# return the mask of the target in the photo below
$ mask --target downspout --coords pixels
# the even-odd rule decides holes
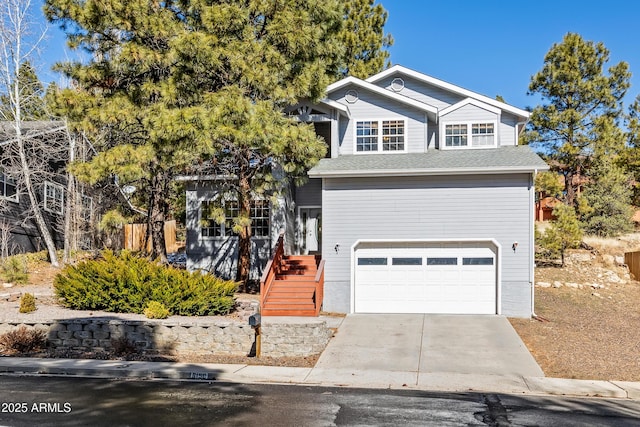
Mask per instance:
[[[539,318],[535,312],[535,221],[531,214],[529,215],[531,223],[530,232],[530,247],[533,251],[533,256],[530,261],[530,279],[531,301],[531,314],[532,318],[537,319]],[[535,205],[535,178],[538,172],[536,168],[531,176],[531,180],[530,208],[530,214],[534,213]]]

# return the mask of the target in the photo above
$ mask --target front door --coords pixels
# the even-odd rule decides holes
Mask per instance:
[[[301,254],[315,254],[320,252],[321,248],[321,208],[299,207],[299,215],[301,230]]]

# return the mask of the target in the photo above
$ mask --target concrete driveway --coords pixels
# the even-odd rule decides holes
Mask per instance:
[[[338,330],[317,362],[316,368],[414,373],[425,374],[458,374],[542,377],[544,374],[506,318],[501,316],[471,315],[376,314],[352,314],[345,317],[339,326]]]

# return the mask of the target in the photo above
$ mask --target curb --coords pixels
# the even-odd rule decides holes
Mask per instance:
[[[163,379],[187,381],[212,381],[246,383],[269,383],[340,387],[402,389],[460,392],[494,392],[508,394],[523,394],[625,399],[640,400],[640,382],[585,380],[539,377],[522,377],[491,375],[458,375],[442,373],[420,374],[413,372],[355,371],[346,376],[344,370],[334,369],[281,367],[234,364],[199,364],[160,362],[66,359],[47,359],[0,357],[0,374],[70,376],[101,378],[115,378]]]

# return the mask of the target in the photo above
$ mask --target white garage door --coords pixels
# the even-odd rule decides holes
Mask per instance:
[[[492,244],[443,244],[434,246],[412,247],[408,244],[387,244],[383,246],[370,244],[363,245],[355,251],[355,311],[361,313],[436,313],[459,314],[495,314],[497,297],[496,270],[496,254]]]

